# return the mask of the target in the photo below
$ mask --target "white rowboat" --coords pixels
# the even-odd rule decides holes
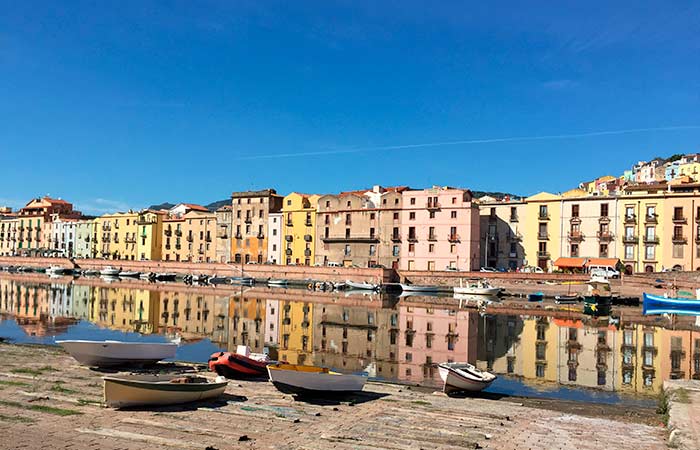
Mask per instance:
[[[346,280],[346,283],[345,281],[346,286],[353,289],[372,290],[378,290],[380,286],[378,284],[374,284],[362,282],[355,282],[350,280]]]
[[[404,292],[438,292],[440,288],[437,286],[433,286],[411,285],[405,284],[401,283],[400,286]]]
[[[457,294],[487,295],[492,296],[497,295],[501,292],[501,288],[493,287],[488,281],[484,280],[468,283],[467,282],[466,287],[460,278],[460,287],[454,287],[454,293]]]
[[[333,372],[326,368],[310,366],[283,364],[267,365],[270,380],[277,389],[284,393],[300,395],[313,396],[335,394],[345,394],[362,390],[367,380],[367,376],[361,375],[344,374]]]
[[[149,405],[168,405],[186,403],[216,398],[224,393],[228,383],[224,377],[217,377],[214,381],[207,378],[189,375],[169,375],[165,376],[153,375],[120,375],[103,377],[104,383],[104,401],[106,406],[116,408]]]
[[[107,276],[113,276],[115,277],[119,275],[120,271],[120,269],[107,266],[100,270],[100,275]]]
[[[135,342],[107,341],[69,340],[55,342],[60,345],[80,363],[84,365],[102,367],[132,364],[145,364],[154,363],[164,359],[175,357],[177,345],[172,343],[157,343]]]
[[[444,382],[444,392],[447,393],[463,391],[478,392],[489,386],[497,377],[492,373],[481,371],[471,364],[464,362],[462,363],[444,363],[438,365],[439,373],[441,378]]]

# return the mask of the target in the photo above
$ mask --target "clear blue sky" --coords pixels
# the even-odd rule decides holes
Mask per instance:
[[[142,1],[0,2],[0,202],[17,207],[32,197],[49,193],[72,201],[85,211],[93,213],[166,201],[206,202],[226,198],[231,191],[273,187],[283,194],[292,190],[323,193],[362,188],[376,184],[421,187],[438,184],[530,194],[543,190],[557,192],[604,173],[619,174],[637,160],[700,149],[700,5],[691,1],[472,2],[360,1],[275,2],[269,1],[156,2]],[[395,148],[416,144],[575,134],[688,125],[696,128],[550,139]]]

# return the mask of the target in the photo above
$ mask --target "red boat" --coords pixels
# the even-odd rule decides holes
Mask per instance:
[[[247,355],[239,353],[225,352],[218,352],[211,355],[209,362],[209,368],[218,374],[227,378],[260,377],[268,377],[267,365],[273,362],[268,359],[267,355],[250,353]]]

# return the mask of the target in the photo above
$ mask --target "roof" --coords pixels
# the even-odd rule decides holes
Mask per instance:
[[[206,207],[199,205],[195,204],[183,203],[181,204],[188,208],[193,210],[204,211],[208,212],[209,211]]]
[[[610,266],[614,268],[620,261],[618,258],[588,258],[586,262],[586,267],[593,266]]]
[[[228,211],[232,210],[232,205],[228,204],[226,205],[224,205],[217,209],[216,211]]]
[[[570,257],[561,257],[552,263],[556,266],[562,268],[583,268],[586,263],[586,258]]]
[[[277,194],[275,189],[263,189],[265,190],[251,191],[247,191],[233,192],[231,195],[232,198],[260,197],[276,196]]]

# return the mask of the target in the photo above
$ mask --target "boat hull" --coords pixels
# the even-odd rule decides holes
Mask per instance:
[[[539,302],[543,301],[544,297],[544,295],[542,294],[528,294],[528,301],[533,302]]]
[[[478,379],[469,377],[462,374],[458,371],[451,368],[446,365],[439,364],[438,367],[439,374],[444,383],[443,391],[447,393],[456,392],[478,392],[489,386],[497,377],[493,376],[489,379]]]
[[[211,355],[209,362],[209,369],[222,376],[233,379],[251,377],[264,377],[267,373],[267,365],[270,363],[266,361],[259,361],[241,354],[225,352],[219,352]]]
[[[502,288],[492,288],[494,287],[489,288],[471,287],[454,287],[454,294],[476,295],[480,295],[495,296],[499,294]]]
[[[346,280],[345,284],[348,288],[362,290],[378,290],[379,286],[375,284],[364,283],[354,282],[350,280]]]
[[[169,343],[133,343],[110,341],[55,341],[60,345],[75,359],[81,364],[89,366],[106,367],[133,364],[152,364],[164,359],[175,357],[177,345]]]
[[[295,370],[280,369],[275,366],[269,365],[268,370],[270,380],[277,389],[284,393],[311,396],[338,395],[361,391],[366,383],[367,377],[362,375],[354,375],[338,374],[330,372],[312,372],[301,369]]]
[[[104,377],[104,401],[107,407],[117,408],[152,405],[157,406],[179,404],[212,399],[218,397],[224,393],[228,382],[218,380],[213,382],[199,383],[170,383],[169,380],[175,377],[141,376],[131,376],[129,377]]]
[[[408,292],[422,292],[431,293],[438,292],[440,288],[436,286],[424,286],[414,285],[400,284],[403,291]]]
[[[651,294],[643,293],[643,314],[648,315],[668,313],[683,315],[700,315],[700,299],[669,298]]]

